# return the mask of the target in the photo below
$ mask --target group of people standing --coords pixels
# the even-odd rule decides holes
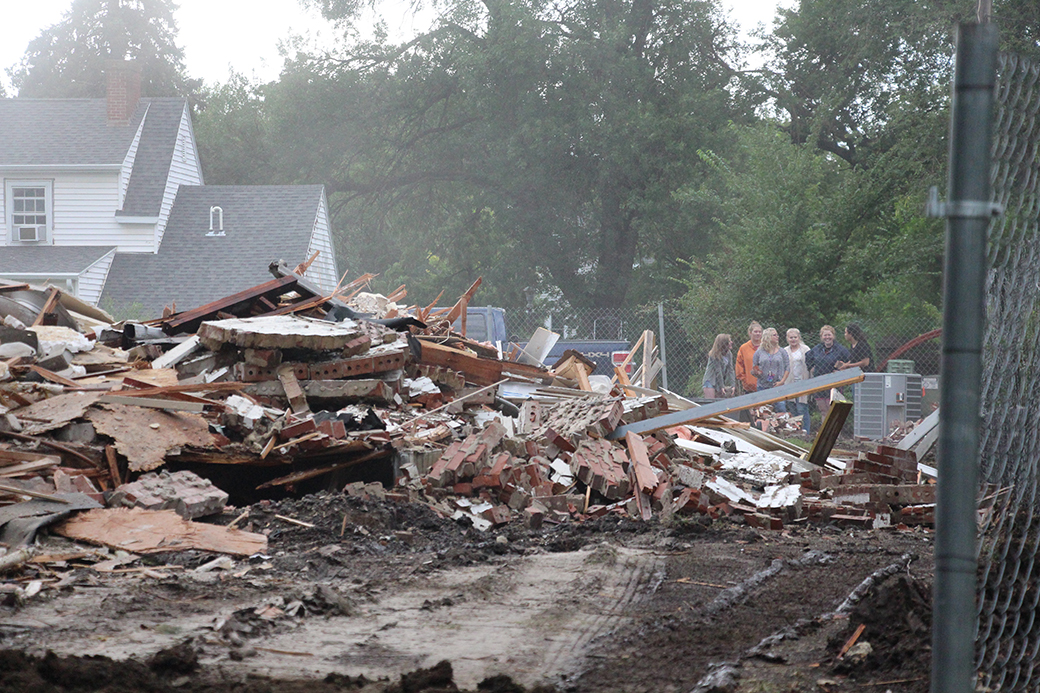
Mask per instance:
[[[708,361],[702,385],[704,398],[728,397],[734,395],[739,385],[745,393],[771,388],[854,367],[869,371],[873,364],[872,351],[860,326],[855,323],[848,323],[844,334],[850,349],[837,342],[835,328],[825,324],[820,330],[820,342],[811,349],[802,342],[801,333],[797,328],[789,328],[786,333],[787,346],[780,348],[778,331],[771,327],[763,329],[760,323],[752,321],[748,328],[748,341],[741,345],[733,358],[733,340],[729,334],[718,334],[708,355]],[[803,432],[810,433],[810,410],[807,395],[790,401],[777,403],[776,409],[803,416]],[[822,414],[829,408],[829,397],[825,391],[815,397],[816,406]]]

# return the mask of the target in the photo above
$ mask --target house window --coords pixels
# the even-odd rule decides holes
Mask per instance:
[[[49,240],[52,223],[52,187],[50,181],[7,181],[6,194],[8,214],[8,224],[11,231],[11,240],[16,243],[37,243]]]

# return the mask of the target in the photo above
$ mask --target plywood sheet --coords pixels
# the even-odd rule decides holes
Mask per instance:
[[[83,417],[88,408],[95,403],[103,393],[95,393],[89,392],[63,394],[36,402],[29,406],[18,409],[13,412],[23,424],[24,428],[22,432],[28,435],[35,435],[59,428],[70,422]]]
[[[138,508],[114,508],[92,510],[75,516],[54,529],[57,533],[72,539],[142,554],[170,551],[201,550],[240,556],[247,556],[267,551],[267,538],[263,535],[225,527],[186,520],[172,510],[155,511]]]
[[[170,412],[118,404],[99,404],[85,415],[93,424],[97,431],[114,439],[119,453],[126,457],[131,471],[150,471],[162,465],[167,454],[174,449],[186,446],[205,448],[214,447],[214,439],[208,428],[208,423],[200,415],[184,412]]]

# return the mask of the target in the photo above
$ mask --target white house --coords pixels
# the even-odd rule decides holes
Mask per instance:
[[[181,98],[140,98],[140,72],[130,63],[113,61],[109,73],[106,99],[0,99],[0,279],[53,284],[93,304],[119,311],[131,309],[151,317],[176,301],[177,310],[193,308],[268,280],[267,264],[279,258],[292,266],[321,251],[306,277],[330,292],[338,279],[325,196],[322,186],[205,186],[187,103]]]

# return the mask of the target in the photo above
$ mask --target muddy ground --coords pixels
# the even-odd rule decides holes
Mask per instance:
[[[0,691],[271,691],[536,691],[612,692],[926,691],[928,686],[932,534],[924,530],[866,530],[797,523],[780,532],[750,529],[738,520],[677,519],[668,525],[613,518],[528,529],[517,523],[484,533],[440,517],[427,506],[327,494],[254,505],[239,526],[269,533],[269,556],[231,561],[220,570],[195,571],[215,556],[189,552],[151,555],[124,573],[102,573],[76,559],[24,577],[60,580],[21,604],[0,608]],[[58,537],[46,537],[44,550],[52,553],[79,548]],[[230,509],[214,520],[226,524],[242,512]],[[275,518],[276,514],[316,525],[306,528]],[[843,656],[838,655],[861,624],[862,632]]]

